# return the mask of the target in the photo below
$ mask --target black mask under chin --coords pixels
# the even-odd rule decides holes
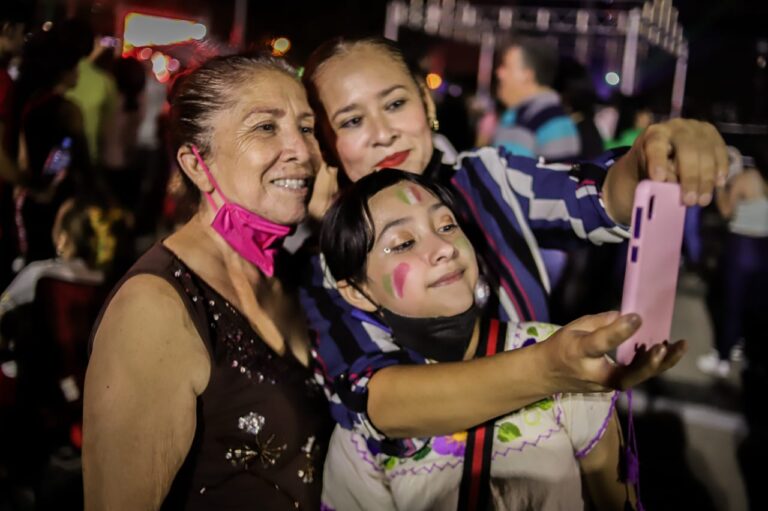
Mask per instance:
[[[441,362],[452,362],[462,360],[471,341],[474,328],[479,312],[478,306],[473,304],[468,310],[457,315],[446,317],[417,318],[407,317],[396,314],[385,308],[380,308],[383,318],[392,330],[395,342],[399,345],[413,350],[428,358]]]

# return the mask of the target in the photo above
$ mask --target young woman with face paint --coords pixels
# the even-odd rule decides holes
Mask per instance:
[[[391,330],[394,342],[380,346],[385,351],[404,349],[422,354],[435,383],[453,392],[448,404],[457,407],[468,406],[460,397],[468,375],[462,367],[473,364],[486,371],[490,394],[507,392],[505,377],[522,368],[519,363],[552,344],[570,342],[579,329],[579,321],[562,329],[543,323],[500,323],[490,318],[492,311],[482,308],[482,284],[474,251],[459,225],[446,191],[413,174],[388,169],[361,179],[345,191],[324,219],[320,245],[343,298]],[[634,502],[634,492],[619,481],[620,428],[613,409],[614,393],[555,395],[511,414],[497,407],[485,432],[493,437],[489,444],[489,479],[479,488],[497,509],[583,509],[582,494],[600,510],[620,510],[628,500]],[[362,434],[337,426],[331,441],[324,478],[323,503],[327,508],[343,510],[456,509],[468,476],[461,474],[476,434],[457,428],[447,419],[432,438],[411,439],[417,450],[412,456],[398,456],[370,444]],[[500,339],[501,354],[488,358],[486,337],[492,329]],[[587,487],[582,491],[582,475]]]
[[[466,233],[475,248],[491,292],[489,305],[503,321],[547,321],[549,283],[538,247],[562,248],[584,239],[597,243],[622,241],[628,234],[619,223],[628,223],[634,187],[640,178],[681,179],[688,202],[706,201],[715,180],[725,169],[725,145],[710,125],[679,120],[649,128],[630,151],[606,171],[611,156],[599,164],[574,167],[542,165],[489,147],[463,154],[454,169],[441,164],[441,154],[432,147],[430,125],[434,126],[434,106],[420,80],[410,71],[400,50],[391,42],[378,39],[330,41],[317,49],[306,66],[304,77],[310,101],[317,115],[319,144],[328,163],[339,166],[338,175],[352,182],[389,165],[421,175],[452,188],[457,198],[457,210],[465,223]],[[335,420],[345,427],[372,432],[369,442],[379,442],[376,432],[384,432],[391,448],[400,453],[413,453],[413,446],[395,438],[433,435],[440,431],[465,429],[490,417],[513,410],[559,391],[577,392],[624,388],[660,372],[682,357],[683,345],[661,349],[627,367],[608,368],[591,358],[606,353],[635,329],[629,318],[620,319],[614,314],[598,315],[580,323],[584,333],[570,345],[551,343],[568,351],[553,352],[545,359],[529,362],[507,373],[506,394],[488,395],[489,375],[472,366],[461,367],[468,380],[458,391],[466,402],[461,406],[447,405],[451,396],[441,385],[434,386],[418,364],[424,359],[406,350],[382,351],[381,344],[391,341],[390,334],[362,316],[339,295],[319,256],[308,263],[301,298],[310,323],[319,336],[314,353],[319,361]]]

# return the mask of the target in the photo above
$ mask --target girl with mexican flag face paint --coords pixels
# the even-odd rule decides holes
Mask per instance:
[[[516,355],[541,372],[547,369],[536,362],[537,343],[558,331],[556,326],[537,323],[502,323],[492,318],[492,312],[479,307],[479,270],[473,247],[460,228],[445,191],[418,176],[387,168],[360,180],[345,192],[323,221],[321,248],[343,298],[352,305],[375,315],[390,328],[394,346],[382,341],[381,349],[391,353],[403,347],[422,356],[416,363],[435,369],[433,378],[422,378],[410,388],[411,393],[446,385],[463,375],[470,364],[483,363],[487,369],[476,378],[486,380],[490,396],[500,388],[490,386],[507,372],[493,367],[491,360]],[[492,500],[497,508],[522,509],[525,505],[519,496],[532,494],[542,509],[580,509],[582,494],[581,469],[593,472],[588,483],[601,500],[598,510],[620,509],[632,491],[619,482],[619,444],[612,394],[576,395],[552,396],[524,410],[501,412],[481,434],[470,428],[475,424],[455,428],[435,412],[431,418],[440,429],[429,438],[407,439],[422,447],[406,456],[370,447],[360,430],[337,426],[329,448],[322,501],[333,509],[367,509],[388,510],[395,508],[377,499],[386,494],[402,509],[453,509],[465,486],[461,470],[479,459],[466,449],[479,449],[478,438],[488,438],[487,447],[492,454],[485,459],[491,480],[479,484],[484,497]],[[455,400],[466,388],[468,382],[454,387]],[[521,454],[505,455],[526,445],[533,446]],[[411,406],[407,397],[396,406]],[[546,437],[546,449],[535,448]],[[374,377],[391,369],[385,366]]]
[[[402,182],[382,190],[371,198],[368,204],[373,222],[374,243],[367,262],[367,282],[360,288],[381,308],[406,317],[449,317],[465,312],[473,305],[475,286],[478,280],[478,268],[474,252],[450,208],[434,195],[412,183]]]

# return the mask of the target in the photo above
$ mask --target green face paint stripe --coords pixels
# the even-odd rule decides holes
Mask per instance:
[[[397,196],[400,201],[408,205],[411,205],[411,203],[408,196],[403,188],[399,188],[396,193]]]
[[[396,190],[396,195],[400,201],[408,205],[412,205],[420,203],[420,195],[417,188],[413,187],[405,188],[406,187],[401,187]]]
[[[458,248],[463,249],[467,249],[471,247],[469,240],[464,236],[460,236],[462,237],[459,237],[455,240],[454,245]]]
[[[383,281],[383,287],[384,289],[388,294],[394,298],[394,292],[392,284],[392,279],[391,275],[388,274],[384,276]]]

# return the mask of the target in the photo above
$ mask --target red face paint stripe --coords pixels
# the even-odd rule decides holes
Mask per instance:
[[[393,273],[393,282],[398,298],[402,298],[406,277],[410,270],[409,264],[405,263],[400,263],[395,269]]]

